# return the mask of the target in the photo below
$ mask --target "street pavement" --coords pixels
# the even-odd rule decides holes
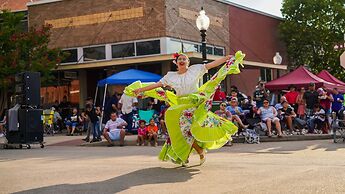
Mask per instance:
[[[52,142],[53,138],[48,138],[49,142],[44,149],[34,146],[30,149],[0,149],[0,193],[31,193],[35,194],[44,193],[127,193],[276,193],[345,193],[345,143],[334,144],[331,140],[302,141],[286,142],[270,142],[258,144],[235,144],[231,147],[225,147],[208,153],[206,163],[202,166],[197,166],[198,156],[194,154],[190,159],[190,166],[186,168],[175,165],[171,163],[158,161],[157,156],[161,147],[138,146],[110,147],[61,146]]]

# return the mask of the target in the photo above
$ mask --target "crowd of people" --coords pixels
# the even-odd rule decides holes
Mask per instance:
[[[308,133],[311,134],[318,133],[327,134],[331,132],[330,128],[332,120],[331,113],[335,112],[337,115],[343,111],[344,107],[344,95],[339,93],[337,87],[330,90],[324,87],[316,88],[315,83],[310,83],[307,90],[303,87],[297,89],[295,85],[290,85],[287,91],[278,93],[271,93],[265,87],[265,82],[259,82],[253,95],[253,97],[244,95],[234,86],[228,96],[218,88],[213,99],[221,101],[219,110],[215,111],[216,114],[234,122],[238,125],[240,132],[249,127],[253,127],[257,124],[265,124],[265,132],[268,137],[272,137],[272,131],[274,130],[278,137],[282,137],[284,133],[287,135]],[[276,103],[278,96],[280,100]]]
[[[265,132],[268,137],[272,137],[273,132],[279,137],[286,135],[310,133],[310,134],[319,133],[327,134],[330,132],[331,120],[331,113],[334,112],[338,115],[344,108],[344,96],[338,92],[337,88],[330,90],[323,88],[316,88],[314,83],[310,83],[307,91],[304,87],[298,88],[291,84],[285,93],[272,93],[265,87],[265,82],[259,82],[252,96],[246,95],[239,91],[236,86],[232,86],[229,95],[222,91],[220,85],[216,91],[213,100],[219,102],[219,109],[214,112],[217,115],[233,122],[237,125],[239,129],[237,135],[241,135],[246,129],[255,127],[258,123],[266,125]],[[76,133],[86,132],[86,136],[83,140],[90,143],[95,142],[102,141],[102,135],[108,142],[111,147],[114,141],[119,141],[122,146],[126,134],[137,134],[137,145],[149,145],[157,146],[159,137],[164,138],[169,138],[165,124],[164,117],[165,112],[169,106],[165,103],[152,99],[141,109],[154,111],[153,117],[148,122],[142,119],[138,118],[138,99],[123,94],[121,95],[115,93],[111,96],[107,96],[105,103],[103,116],[101,106],[95,106],[92,98],[86,98],[85,109],[80,110],[76,107],[72,107],[65,96],[60,104],[52,106],[53,116],[53,120],[55,131],[61,131],[65,128],[68,136],[72,136]],[[2,115],[0,126],[0,135],[3,134],[3,126],[6,119],[5,113]],[[275,103],[278,96],[280,101]]]

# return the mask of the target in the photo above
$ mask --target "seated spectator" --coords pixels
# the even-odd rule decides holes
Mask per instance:
[[[286,123],[287,127],[289,130],[292,135],[294,130],[293,125],[293,121],[296,116],[297,116],[292,107],[290,107],[288,102],[287,101],[283,101],[285,102],[282,102],[282,108],[278,110],[279,115],[281,120]]]
[[[140,120],[139,123],[138,133],[137,140],[137,146],[141,146],[141,145],[145,144],[145,141],[147,137],[146,138],[147,134],[147,129],[145,120]]]
[[[110,115],[110,119],[106,124],[103,133],[103,135],[108,142],[109,143],[108,147],[110,147],[114,146],[113,141],[121,140],[120,141],[120,146],[123,146],[124,144],[125,132],[124,126],[125,127],[128,125],[126,121],[125,122],[122,118],[118,118],[117,113],[113,112]]]
[[[227,106],[225,102],[224,102],[220,104],[220,109],[215,111],[215,115],[216,114],[221,117],[228,120],[232,121],[232,116],[230,112],[230,110],[229,112],[226,108]]]
[[[309,118],[307,122],[308,128],[308,133],[309,133],[313,134],[317,132],[315,132],[315,126],[317,126],[317,129],[320,130],[321,130],[322,127],[324,122],[325,122],[326,114],[324,110],[319,104],[315,104],[313,109],[313,113],[311,117]],[[324,130],[323,133],[326,133]]]
[[[73,136],[74,134],[75,129],[80,122],[82,122],[82,120],[79,114],[78,115],[78,110],[77,108],[73,108],[72,110],[72,114],[68,116],[67,117],[65,120],[66,125],[67,129],[67,136]]]
[[[152,145],[157,146],[158,144],[158,136],[157,131],[158,133],[158,128],[155,123],[154,119],[150,119],[149,125],[147,127],[147,134],[148,142],[151,142],[152,138],[154,139],[154,144]]]
[[[244,125],[242,121],[241,117],[244,118],[244,113],[242,109],[238,106],[238,101],[236,97],[232,97],[230,102],[230,106],[226,107],[226,111],[227,110],[231,113],[232,117],[232,120],[237,122],[241,128],[245,129],[249,126],[248,125]]]
[[[227,106],[225,102],[224,102],[220,104],[220,109],[215,111],[215,115],[216,114],[221,117],[230,121],[232,121],[232,116],[230,112],[230,110],[229,112],[226,108]],[[227,145],[230,146],[232,146],[232,142],[230,141],[228,141]]]
[[[277,117],[277,113],[276,109],[272,106],[269,106],[269,101],[268,99],[264,99],[263,102],[263,107],[261,107],[259,108],[257,113],[260,115],[262,121],[266,123],[268,131],[268,137],[271,137],[272,135],[271,130],[272,132],[272,122],[274,123],[278,132],[278,137],[282,137],[281,127],[279,118]]]
[[[275,107],[276,110],[282,109],[283,107],[282,103],[286,101],[287,101],[285,96],[281,96],[279,103],[276,104]]]
[[[252,101],[252,97],[250,96],[248,96],[248,99],[244,101],[244,104],[242,105],[242,109],[245,115],[251,117],[249,118],[253,118],[255,107],[254,101]]]

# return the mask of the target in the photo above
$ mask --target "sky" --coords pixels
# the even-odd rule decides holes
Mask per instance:
[[[280,17],[282,17],[280,10],[281,9],[282,1],[284,0],[228,0],[228,1],[241,5],[254,9],[259,10],[266,13]]]

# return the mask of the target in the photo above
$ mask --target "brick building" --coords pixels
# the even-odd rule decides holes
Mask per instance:
[[[242,91],[251,95],[259,79],[268,80],[277,76],[278,69],[285,70],[287,65],[272,65],[272,58],[276,52],[280,52],[285,60],[284,49],[278,39],[277,26],[282,19],[222,0],[126,0],[41,0],[27,3],[28,25],[32,27],[48,23],[53,25],[50,47],[60,47],[71,55],[59,66],[58,71],[61,78],[68,77],[77,87],[68,89],[67,93],[79,94],[80,104],[88,96],[94,96],[97,81],[117,72],[130,68],[134,68],[164,75],[168,71],[176,68],[172,63],[172,53],[182,50],[188,53],[192,63],[201,63],[200,42],[200,34],[195,23],[200,8],[204,7],[206,14],[210,17],[211,23],[207,33],[207,60],[212,60],[241,49],[247,56],[243,73],[237,76],[230,76],[224,81],[225,88],[229,91],[230,85],[235,85]],[[116,87],[112,89],[121,91],[122,87]]]

